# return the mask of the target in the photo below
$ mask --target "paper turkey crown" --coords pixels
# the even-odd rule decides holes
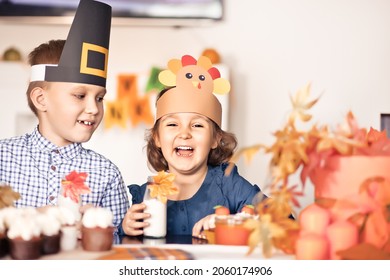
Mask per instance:
[[[164,86],[173,87],[166,92],[157,100],[156,109],[156,120],[167,114],[178,113],[197,113],[205,116],[214,121],[217,125],[221,127],[222,113],[222,106],[214,94],[227,94],[230,90],[230,85],[229,81],[221,77],[219,70],[213,66],[209,58],[205,56],[201,56],[198,60],[189,55],[185,55],[180,59],[171,59],[168,63],[168,69],[160,72],[159,76],[159,80]]]

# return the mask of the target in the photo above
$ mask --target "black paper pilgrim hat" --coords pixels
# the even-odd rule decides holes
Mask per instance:
[[[104,3],[92,0],[80,0],[80,1],[65,44],[58,65],[44,65],[42,69],[34,69],[41,74],[33,73],[37,78],[32,77],[31,81],[36,80],[55,82],[66,82],[90,84],[105,87],[106,85],[109,45],[111,25],[112,11],[111,6]]]

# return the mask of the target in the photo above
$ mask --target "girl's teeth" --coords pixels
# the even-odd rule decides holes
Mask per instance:
[[[77,122],[82,123],[86,125],[92,125],[92,122],[84,121],[79,121]]]

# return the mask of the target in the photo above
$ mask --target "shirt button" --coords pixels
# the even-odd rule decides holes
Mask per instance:
[[[186,231],[186,225],[185,227],[183,224],[182,229],[183,232]]]
[[[52,151],[55,152],[53,153],[59,154],[59,151],[56,149]]]
[[[54,166],[51,166],[51,169],[54,171],[56,171],[56,166],[52,165]]]
[[[49,200],[52,201],[56,198],[53,196],[49,196]]]

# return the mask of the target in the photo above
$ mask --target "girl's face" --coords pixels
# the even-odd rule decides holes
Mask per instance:
[[[156,139],[156,145],[161,148],[162,153],[168,164],[170,172],[174,173],[189,174],[194,173],[203,168],[207,167],[207,161],[210,150],[216,148],[218,144],[215,136],[213,132],[213,124],[207,117],[194,113],[176,113],[174,114],[166,115],[161,118]]]
[[[103,99],[107,90],[101,86],[73,83],[54,82],[49,84],[48,88],[44,90],[44,94],[45,110],[41,114],[39,128],[42,135],[53,143],[58,146],[65,146],[71,143],[78,143],[87,142],[99,125],[103,117],[104,112],[103,103]]]

